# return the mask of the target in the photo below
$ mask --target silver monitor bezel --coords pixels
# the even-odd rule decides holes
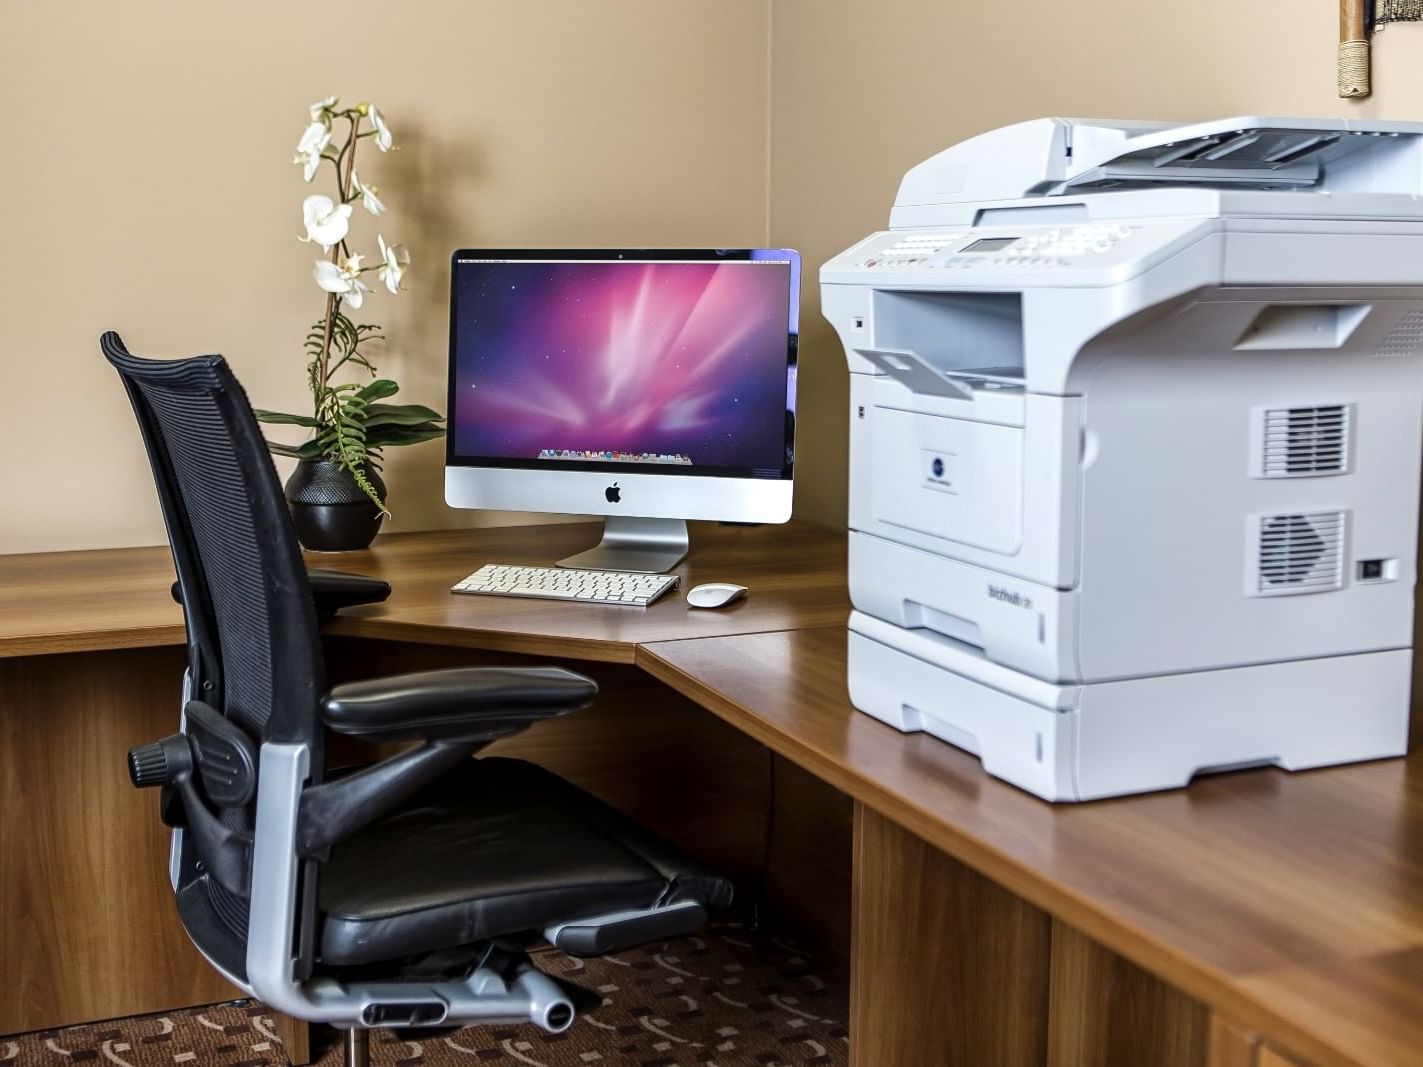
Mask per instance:
[[[793,249],[458,249],[450,259],[449,412],[453,420],[456,383],[454,301],[455,269],[460,259],[502,259],[569,262],[588,261],[669,262],[722,259],[736,261],[782,254],[792,262],[787,355],[787,461],[778,477],[660,469],[650,474],[631,464],[593,463],[569,470],[556,461],[517,461],[456,455],[453,431],[446,436],[445,499],[449,507],[568,514],[771,523],[787,522],[791,516],[794,464],[794,393],[798,344],[799,256]]]

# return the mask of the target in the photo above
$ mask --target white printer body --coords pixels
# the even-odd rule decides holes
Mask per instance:
[[[821,268],[823,310],[846,348],[851,374],[849,690],[855,706],[903,730],[923,730],[978,755],[985,770],[1051,801],[1083,800],[1185,785],[1197,773],[1266,764],[1295,769],[1403,754],[1408,729],[1423,397],[1423,124],[1240,118],[1189,126],[1045,119],[996,130],[941,153],[907,173],[886,231],[871,235]]]

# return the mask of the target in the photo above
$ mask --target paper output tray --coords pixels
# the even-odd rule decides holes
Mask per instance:
[[[991,367],[966,369],[950,372],[943,371],[913,351],[905,349],[871,348],[855,348],[855,352],[868,360],[884,373],[896,379],[917,394],[942,396],[958,399],[972,399],[973,393],[968,381],[990,381],[1022,386],[1021,374],[1009,373],[1016,368]]]

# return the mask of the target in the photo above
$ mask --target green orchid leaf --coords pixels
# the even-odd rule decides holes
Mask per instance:
[[[358,395],[366,402],[380,400],[393,395],[399,390],[398,384],[390,379],[377,379],[360,388]]]
[[[446,434],[443,428],[424,424],[416,427],[395,426],[377,427],[368,434],[366,442],[368,448],[380,448],[409,445],[442,437]]]
[[[396,405],[375,403],[368,406],[365,423],[368,428],[383,425],[415,425],[421,423],[442,421],[442,416],[437,412],[420,404]]]
[[[269,440],[265,442],[270,451],[274,454],[291,458],[302,459],[317,459],[324,453],[317,440],[308,441],[295,446]]]
[[[278,412],[265,409],[254,409],[254,414],[259,422],[271,424],[296,425],[311,428],[317,428],[320,424],[314,416]]]

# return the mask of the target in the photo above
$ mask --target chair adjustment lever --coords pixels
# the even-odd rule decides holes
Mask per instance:
[[[147,788],[174,784],[179,778],[192,772],[194,764],[192,748],[188,737],[182,733],[169,736],[159,741],[138,746],[128,752],[128,768],[131,781],[136,788]]]
[[[209,807],[210,803],[226,809],[247,804],[255,793],[257,772],[255,748],[242,730],[208,705],[195,699],[184,706],[185,731],[132,749],[128,753],[128,772],[135,788],[172,787],[181,802],[184,828],[190,834],[199,857],[218,884],[240,898],[249,897],[248,875],[251,834],[228,827]]]
[[[190,701],[185,708],[186,732],[169,736],[159,741],[135,747],[127,754],[131,782],[138,788],[173,785],[197,775],[208,800],[222,807],[242,806],[250,801],[255,792],[257,773],[255,748],[244,732],[202,701]]]

